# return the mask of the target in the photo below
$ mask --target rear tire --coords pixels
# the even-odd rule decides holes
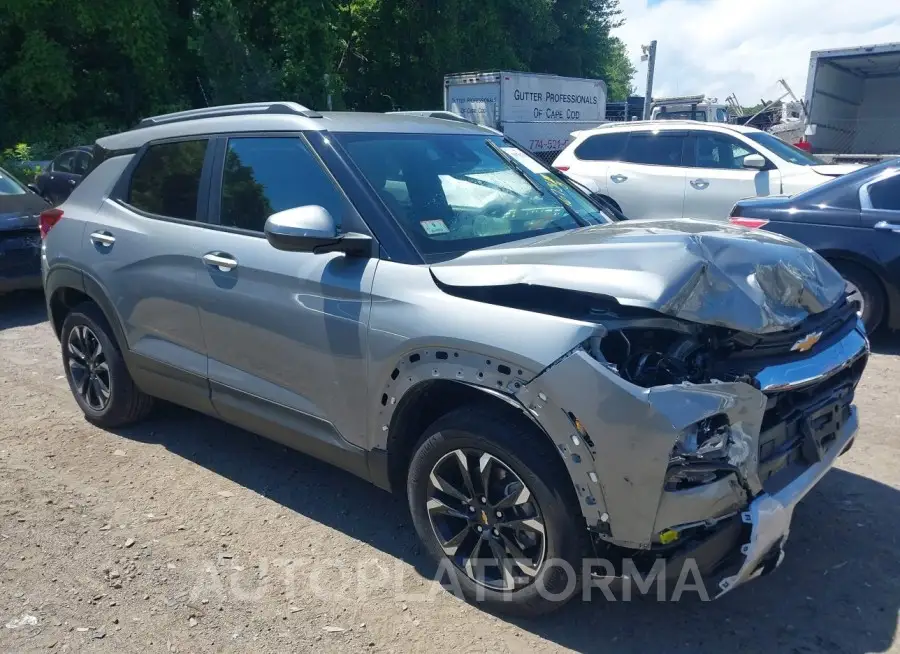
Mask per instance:
[[[880,282],[875,275],[862,266],[851,262],[837,261],[831,263],[848,283],[848,289],[862,304],[861,317],[868,333],[874,333],[882,322],[885,311],[886,298]]]
[[[542,615],[560,609],[581,587],[581,563],[589,548],[588,535],[570,477],[558,452],[527,418],[489,405],[467,405],[440,418],[426,430],[413,456],[408,475],[407,488],[411,514],[417,532],[434,560],[441,565],[440,581],[450,580],[450,590],[459,590],[465,599],[501,613],[526,617]],[[469,485],[465,483],[462,470],[470,470]],[[477,560],[486,564],[482,570],[470,562]]]
[[[150,413],[153,405],[153,399],[139,390],[134,383],[128,371],[120,349],[104,315],[97,305],[91,302],[84,302],[73,309],[66,317],[62,326],[60,338],[65,374],[74,397],[88,421],[98,426],[106,428],[120,427],[140,421]]]

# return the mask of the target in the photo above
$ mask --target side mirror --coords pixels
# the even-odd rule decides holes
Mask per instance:
[[[41,195],[41,193],[37,186],[34,184],[30,183],[26,185],[29,190],[38,195]]]
[[[765,169],[767,165],[765,158],[761,155],[757,153],[752,153],[745,156],[743,162],[743,167],[748,169],[761,170]]]
[[[290,209],[273,214],[265,222],[264,233],[269,243],[278,250],[319,254],[330,252],[341,252],[353,256],[370,256],[372,239],[367,235],[355,233],[339,234],[333,218],[327,210],[317,205],[309,205]]]

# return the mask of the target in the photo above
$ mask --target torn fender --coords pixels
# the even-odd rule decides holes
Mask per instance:
[[[732,423],[733,433],[743,440],[749,452],[742,467],[757,488],[759,483],[755,476],[759,432],[765,407],[765,395],[745,383],[686,384],[645,389],[628,383],[604,367],[582,350],[576,350],[549,368],[518,392],[517,396],[545,429],[564,454],[572,447],[572,436],[579,434],[567,414],[571,413],[582,425],[585,433],[578,441],[586,441],[597,481],[597,498],[607,515],[602,529],[612,542],[631,548],[649,548],[652,539],[672,450],[680,434],[695,423],[718,413],[725,413]],[[597,512],[585,512],[589,526],[599,527]],[[590,470],[584,477],[574,479],[576,486],[591,486]]]

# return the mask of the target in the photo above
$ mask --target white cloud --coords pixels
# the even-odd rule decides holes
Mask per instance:
[[[654,95],[706,94],[723,100],[733,92],[744,106],[778,97],[782,92],[775,82],[784,77],[800,99],[805,93],[810,51],[900,41],[900,12],[895,0],[716,0],[661,0],[648,7],[647,0],[619,0],[626,22],[616,33],[625,43],[638,71],[633,84],[643,96],[646,79],[646,64],[640,63],[640,47],[655,38],[658,42]]]

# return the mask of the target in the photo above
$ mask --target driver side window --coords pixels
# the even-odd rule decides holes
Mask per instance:
[[[71,151],[60,154],[52,163],[51,166],[51,170],[55,172],[70,173],[72,172],[72,167],[75,153]]]
[[[299,137],[238,137],[229,139],[223,170],[220,218],[220,225],[262,233],[267,218],[274,213],[307,205],[320,205],[330,212],[338,228],[342,221],[346,201],[329,174]]]
[[[753,152],[750,148],[736,139],[723,134],[708,132],[698,132],[694,138],[694,162],[693,167],[713,169],[740,170],[744,169],[743,162],[745,157]]]

